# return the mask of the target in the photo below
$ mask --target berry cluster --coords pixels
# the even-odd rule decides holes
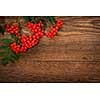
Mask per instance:
[[[44,26],[44,25],[41,21],[37,24],[34,24],[30,22],[28,22],[26,26],[30,29],[31,29],[32,32],[36,33],[34,36],[37,38],[35,39],[40,39],[44,34],[44,30],[43,30],[40,28]]]
[[[19,54],[20,49],[20,45],[17,45],[16,42],[14,42],[10,44],[11,49],[17,54]]]
[[[18,37],[20,36],[19,29],[20,28],[16,25],[11,25],[7,24],[6,27],[7,32],[11,32],[9,33],[14,34]]]
[[[38,24],[40,27],[44,27],[44,25],[41,20]]]
[[[55,27],[50,27],[51,31],[50,29],[50,32],[46,32],[46,36],[50,38],[52,38],[57,34],[58,30],[62,27],[63,23],[62,20],[58,20]]]
[[[42,28],[39,28],[44,26],[40,21],[38,26],[38,24],[34,24],[30,22],[28,22],[26,26],[32,30],[30,31],[37,33],[29,36],[26,36],[22,35],[21,40],[21,44],[23,45],[19,46],[21,45],[14,43],[16,42],[11,43],[11,45],[10,45],[12,50],[17,54],[21,53],[22,52],[26,52],[27,50],[27,49],[31,48],[36,45],[38,44],[40,38],[44,35],[44,31],[40,29]]]
[[[36,33],[29,36],[22,35],[20,39],[20,44],[22,45],[20,45],[15,42],[11,43],[10,46],[13,51],[17,54],[24,52],[25,52],[30,48],[31,48],[36,45],[38,44],[40,38],[44,36],[44,30],[42,30],[42,27],[44,27],[44,24],[42,22],[41,20],[38,24],[33,24],[32,22],[28,22],[26,25],[26,27],[30,29],[33,33]],[[50,27],[51,31],[50,29],[50,32],[46,32],[46,36],[52,38],[57,34],[58,30],[62,27],[63,23],[62,20],[59,20],[56,22],[56,26],[54,27]],[[7,27],[7,31],[11,33],[12,34],[14,34],[15,33],[17,37],[18,35],[17,36],[18,32],[18,26],[15,25],[11,26],[8,25]]]
[[[36,37],[35,35],[29,36],[25,36],[23,35],[21,39],[21,44],[23,45],[16,44],[16,42],[11,43],[11,45],[10,45],[12,50],[17,54],[21,53],[22,52],[26,52],[27,50],[27,49],[31,48],[36,45],[37,45],[39,41]]]
[[[37,24],[33,24],[32,22],[28,22],[26,25],[26,28],[27,26],[30,30],[31,28],[31,31],[36,33],[40,31],[41,31],[41,27],[45,26],[44,25],[41,21]]]
[[[56,27],[57,25],[60,29],[62,27],[63,23],[63,21],[62,20],[58,20],[56,24]]]
[[[22,44],[22,48],[21,48],[20,52],[26,52],[27,49],[31,48],[36,45],[37,45],[39,41],[36,37],[37,36],[33,35],[31,36],[22,36],[21,40]]]
[[[33,36],[33,38],[38,40],[42,37],[44,36],[44,30],[43,30],[40,28],[44,26],[44,25],[41,21],[37,24],[34,24],[30,22],[28,22],[26,26],[30,29],[32,29],[30,30],[34,33],[36,33],[31,36],[32,38]]]

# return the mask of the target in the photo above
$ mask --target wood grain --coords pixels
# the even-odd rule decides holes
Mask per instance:
[[[62,18],[64,22],[64,26],[63,27],[58,34],[54,39],[48,39],[48,38],[44,36],[41,40],[39,45],[35,47],[28,51],[29,52],[22,57],[21,57],[19,61],[14,64],[10,63],[6,66],[2,66],[0,63],[0,82],[100,82],[100,17],[80,17],[82,16],[77,17],[71,16],[73,17],[65,17],[67,16],[63,17]]]

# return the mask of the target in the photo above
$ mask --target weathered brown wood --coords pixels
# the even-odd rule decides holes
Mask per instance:
[[[60,32],[58,34],[54,39],[48,39],[48,38],[44,36],[40,42],[41,43],[37,46],[28,51],[28,54],[26,54],[22,57],[21,57],[19,61],[14,64],[10,63],[6,66],[2,66],[0,63],[0,82],[100,82],[100,17],[62,17],[63,21],[64,21],[64,25]]]
[[[64,22],[65,22],[65,25],[62,27],[65,27],[61,30],[68,32],[70,32],[75,31],[73,32],[77,31],[82,32],[87,32],[85,33],[89,32],[96,33],[100,33],[100,17],[87,17],[89,16],[85,17],[80,16],[78,17],[62,17]]]
[[[100,76],[100,63],[98,62],[68,62],[60,61],[54,62],[56,61],[49,61],[51,62],[47,61],[42,62],[40,61],[38,62],[34,61],[34,63],[31,59],[27,60],[28,61],[22,59],[23,61],[24,62],[19,61],[19,62],[15,64],[15,67],[13,64],[9,64],[12,66],[7,65],[7,67],[3,67],[3,71],[1,68],[0,71],[0,78],[1,76],[0,81],[3,82],[99,82]],[[24,63],[24,67],[23,65]]]

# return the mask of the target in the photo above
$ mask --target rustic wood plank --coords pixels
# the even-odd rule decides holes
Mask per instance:
[[[62,17],[63,20],[65,25],[63,27],[62,31],[68,32],[71,31],[71,32],[73,31],[76,32],[74,31],[85,32],[89,32],[100,33],[100,17],[95,17],[97,16],[93,17],[88,17],[90,16],[84,17],[81,16],[77,17]]]
[[[23,64],[20,60],[18,63],[14,64],[7,65],[7,67],[1,68],[0,69],[0,82],[99,82],[100,78],[100,62],[64,62],[60,61],[56,62],[55,61],[49,62],[50,61],[38,62],[34,61],[34,62],[31,60],[30,59],[28,60],[27,61],[22,59],[23,60]],[[23,65],[24,63],[24,67]]]

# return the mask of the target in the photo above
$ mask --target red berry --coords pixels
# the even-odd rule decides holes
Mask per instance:
[[[13,34],[15,32],[13,30],[9,32]]]

